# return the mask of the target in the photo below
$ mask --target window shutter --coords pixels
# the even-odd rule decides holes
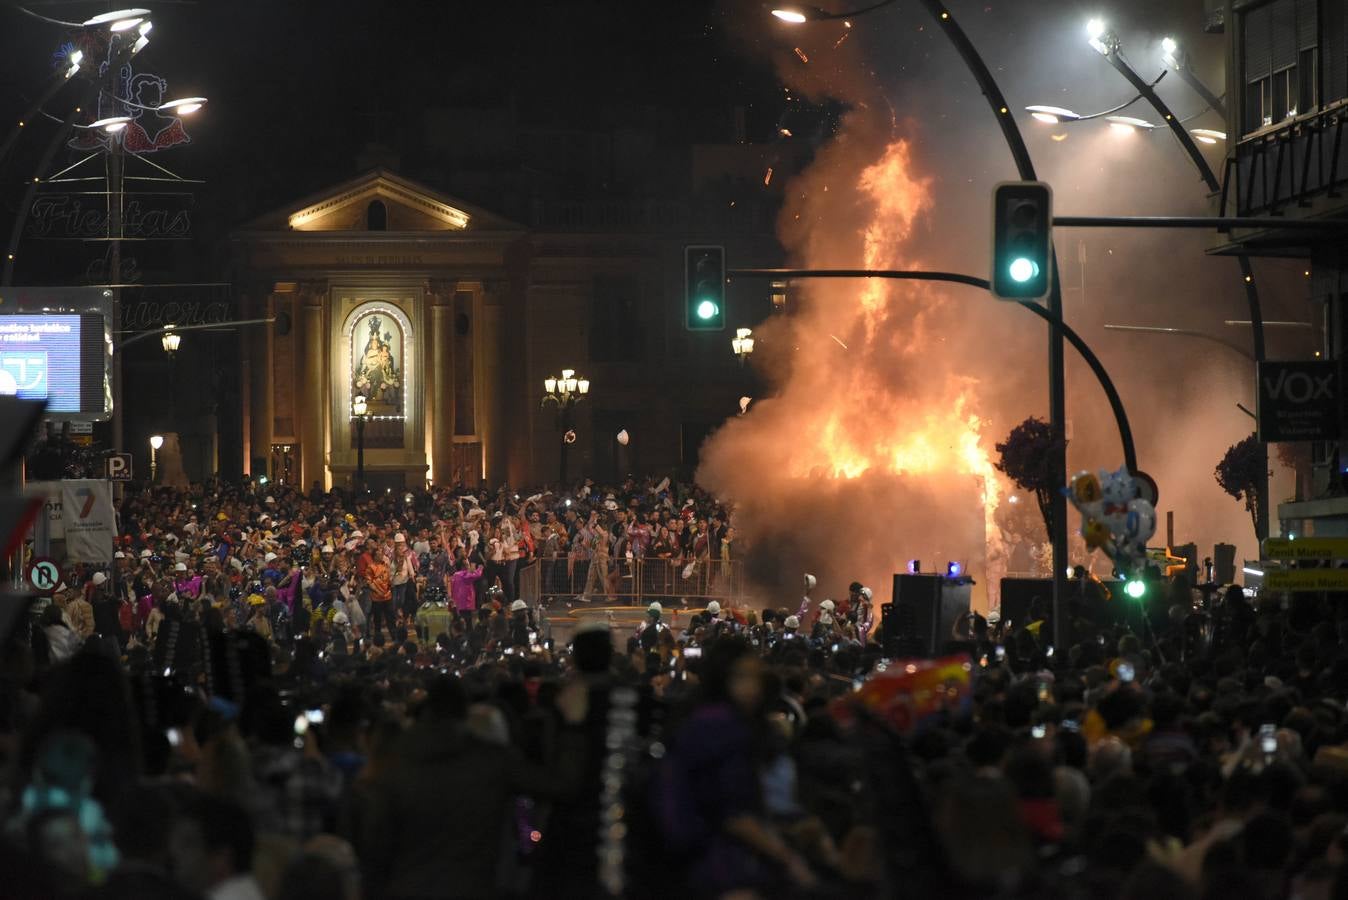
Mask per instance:
[[[1244,82],[1249,83],[1270,76],[1272,69],[1270,34],[1271,22],[1271,6],[1265,5],[1249,11],[1242,15],[1244,62]]]
[[[1296,0],[1275,0],[1271,5],[1272,71],[1275,72],[1296,64],[1297,59],[1297,33]]]

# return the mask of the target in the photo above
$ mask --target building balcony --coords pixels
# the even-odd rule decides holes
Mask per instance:
[[[1267,127],[1240,140],[1225,162],[1220,193],[1216,199],[1217,216],[1312,218],[1342,215],[1348,207],[1348,137],[1344,130],[1348,120],[1348,101],[1340,101],[1332,106]],[[1242,231],[1224,235],[1213,253],[1248,253],[1297,256],[1309,255],[1309,248],[1325,238],[1317,232],[1268,230]]]

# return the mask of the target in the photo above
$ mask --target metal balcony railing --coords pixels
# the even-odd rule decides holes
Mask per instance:
[[[1348,103],[1339,105],[1298,118],[1281,127],[1247,137],[1237,145],[1235,155],[1227,158],[1223,174],[1219,216],[1282,215],[1291,207],[1308,208],[1316,198],[1334,198],[1339,196],[1337,189],[1348,180],[1348,147],[1344,139],[1344,129],[1348,114]]]

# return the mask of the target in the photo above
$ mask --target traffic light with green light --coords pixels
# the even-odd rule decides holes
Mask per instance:
[[[1017,301],[1042,299],[1049,294],[1052,280],[1052,194],[1049,186],[1041,182],[1006,182],[997,185],[994,192],[993,258],[992,263],[991,292],[1000,299]]]
[[[725,253],[723,245],[698,245],[685,247],[685,327],[691,331],[724,331],[726,321],[725,298]]]

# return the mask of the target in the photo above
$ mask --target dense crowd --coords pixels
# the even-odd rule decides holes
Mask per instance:
[[[968,684],[904,727],[850,703],[858,688],[895,669],[869,587],[804,579],[802,596],[644,606],[638,628],[591,612],[566,640],[553,638],[546,613],[520,595],[519,569],[532,558],[643,559],[663,536],[683,566],[726,562],[735,547],[731,513],[692,487],[652,479],[552,493],[438,491],[359,496],[253,485],[131,492],[118,508],[121,535],[112,567],[70,566],[62,590],[7,619],[0,687],[0,741],[5,761],[0,897],[308,898],[796,896],[1023,897],[1348,897],[1348,651],[1348,616],[1336,595],[1247,598],[1240,589],[1197,591],[1180,576],[1135,601],[1083,577],[1064,613],[1071,644],[1053,648],[1050,610],[1036,602],[1023,623],[973,615],[957,624],[944,651],[965,662]]]

